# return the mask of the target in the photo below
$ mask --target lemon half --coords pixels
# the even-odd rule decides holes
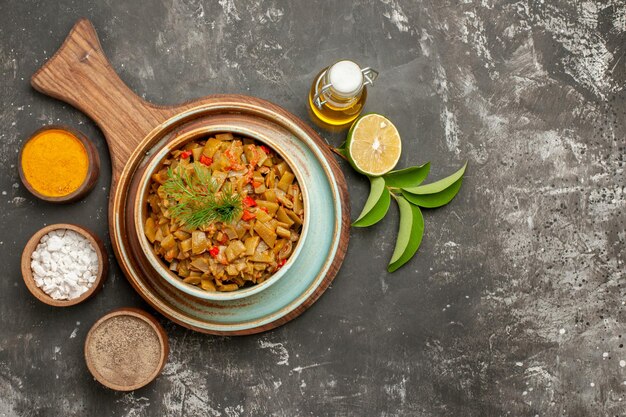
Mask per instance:
[[[354,169],[363,174],[370,176],[380,176],[392,170],[398,162],[401,154],[401,140],[397,129],[390,120],[378,114],[367,114],[357,119],[349,130],[346,145],[346,151],[349,160]]]

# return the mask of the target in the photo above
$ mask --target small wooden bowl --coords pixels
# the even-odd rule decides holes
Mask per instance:
[[[18,170],[21,181],[28,191],[36,197],[47,202],[63,204],[72,202],[80,199],[87,195],[95,186],[99,174],[100,164],[99,154],[93,142],[80,132],[70,127],[62,125],[49,125],[36,130],[23,144],[20,150],[18,158]],[[22,156],[24,148],[28,142],[43,132],[49,130],[63,130],[68,132],[77,138],[82,143],[86,150],[88,158],[88,169],[86,177],[82,184],[73,192],[64,196],[54,197],[43,195],[33,188],[27,180],[22,167]]]
[[[161,372],[167,360],[169,352],[169,344],[166,332],[156,319],[145,311],[135,308],[127,307],[114,310],[101,318],[93,325],[86,337],[84,350],[87,367],[95,379],[103,385],[111,389],[119,391],[130,391],[138,389],[152,382]],[[155,349],[150,359],[149,349]],[[101,326],[106,326],[100,331]]]
[[[27,243],[23,251],[21,261],[21,270],[23,279],[28,289],[37,299],[46,304],[57,307],[66,307],[78,304],[93,296],[100,290],[107,276],[108,268],[108,259],[105,247],[100,239],[94,233],[87,229],[77,225],[71,224],[59,223],[44,227],[34,234]],[[43,236],[50,232],[59,229],[68,229],[76,232],[87,238],[96,251],[98,258],[98,271],[96,280],[90,288],[79,297],[68,300],[56,300],[51,297],[36,285],[31,268],[31,259],[32,255]]]

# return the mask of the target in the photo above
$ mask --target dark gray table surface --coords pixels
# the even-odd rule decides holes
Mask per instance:
[[[159,2],[70,1],[0,1],[0,255],[0,416],[387,416],[626,416],[625,227],[626,2],[622,1],[411,1],[407,0],[317,1],[174,0]],[[162,376],[146,388],[127,394],[108,391],[92,379],[83,361],[83,341],[93,321],[115,307],[136,306],[152,311],[127,283],[112,255],[107,232],[107,206],[111,164],[102,134],[92,122],[75,109],[33,91],[28,78],[55,52],[75,21],[84,16],[92,20],[114,68],[131,88],[154,103],[175,103],[213,93],[243,93],[271,100],[308,121],[305,98],[313,76],[323,67],[345,57],[380,70],[380,80],[370,93],[366,111],[386,114],[397,126],[404,140],[400,167],[432,161],[432,179],[449,174],[468,159],[469,169],[459,196],[446,208],[425,212],[426,232],[418,255],[396,274],[385,273],[398,225],[395,207],[382,223],[369,229],[353,229],[346,260],[331,288],[302,316],[275,331],[248,337],[217,337],[191,332],[158,316],[170,336],[171,352]],[[54,309],[37,302],[24,287],[19,268],[20,251],[31,234],[46,224],[69,221],[90,227],[107,240],[112,268],[104,289],[96,298],[74,308]],[[35,200],[21,185],[16,168],[18,147],[33,130],[50,123],[69,124],[95,140],[103,163],[97,187],[85,200],[58,207]],[[367,181],[343,164],[355,216],[367,197]],[[331,144],[339,145],[343,136],[318,130]]]

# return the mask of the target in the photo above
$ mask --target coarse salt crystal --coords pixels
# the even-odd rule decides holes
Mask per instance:
[[[57,230],[44,235],[31,257],[31,268],[36,285],[54,299],[66,300],[77,298],[89,290],[95,281],[98,271],[98,259],[96,251],[88,239],[73,230]]]
[[[47,250],[50,252],[55,252],[63,248],[63,241],[57,236],[52,236],[47,243]]]

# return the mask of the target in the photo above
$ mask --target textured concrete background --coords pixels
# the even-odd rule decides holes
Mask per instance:
[[[624,1],[517,0],[416,1],[402,0],[320,1],[166,0],[162,2],[46,1],[0,1],[0,248],[3,270],[0,281],[0,416],[166,416],[626,416],[626,278],[624,261],[625,223],[626,5]],[[433,161],[432,179],[453,172],[467,159],[470,167],[460,195],[446,208],[425,213],[426,235],[417,257],[394,275],[384,271],[393,248],[397,219],[395,212],[375,228],[354,231],[346,261],[332,288],[302,317],[275,331],[256,336],[227,338],[200,335],[162,320],[171,338],[171,355],[162,376],[150,386],[127,395],[108,391],[89,378],[82,356],[83,340],[92,322],[112,308],[129,305],[148,308],[129,286],[111,255],[112,270],[103,292],[77,308],[53,309],[36,302],[21,282],[18,257],[29,236],[45,224],[72,220],[87,226],[106,238],[106,204],[110,181],[108,155],[101,133],[82,113],[31,90],[28,78],[57,49],[77,17],[92,19],[105,51],[124,81],[145,98],[160,103],[175,103],[214,92],[244,93],[269,99],[307,120],[305,98],[312,78],[320,68],[346,56],[382,71],[379,83],[370,93],[367,110],[388,115],[397,125],[405,142],[401,166]],[[35,129],[51,122],[75,126],[96,141],[104,164],[96,190],[82,202],[61,207],[38,202],[20,185],[15,164],[19,145]],[[366,199],[367,182],[344,165],[355,214]],[[341,135],[321,133],[333,144],[341,143]]]

